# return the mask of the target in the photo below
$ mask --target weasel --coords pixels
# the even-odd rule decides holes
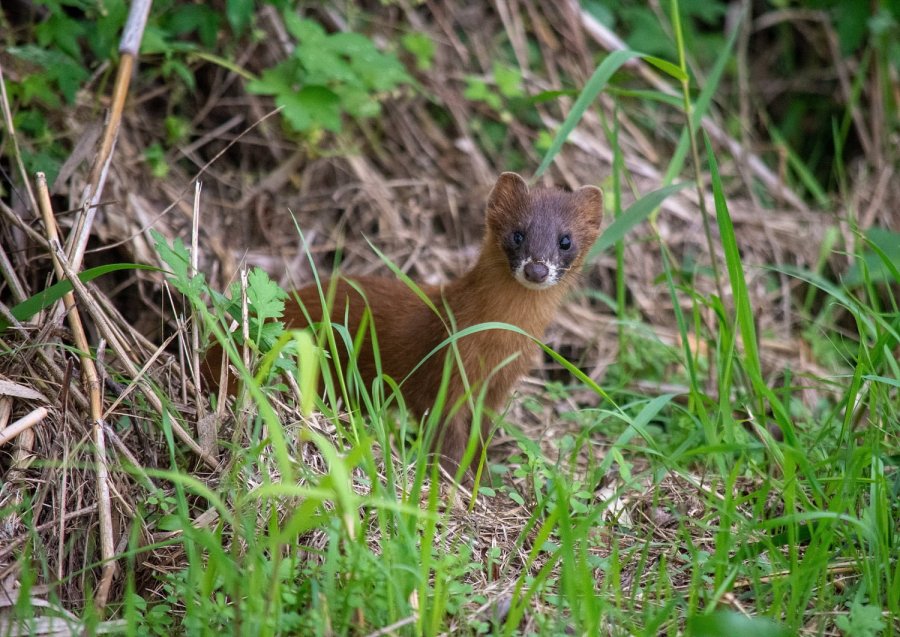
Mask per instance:
[[[407,405],[420,420],[433,405],[441,384],[448,347],[438,352],[407,377],[426,356],[447,337],[451,320],[458,330],[488,322],[510,323],[540,340],[564,297],[575,282],[586,253],[598,237],[602,213],[602,194],[599,188],[585,185],[573,192],[557,189],[529,188],[523,178],[514,172],[501,173],[488,198],[484,238],[480,255],[472,268],[460,278],[442,286],[421,286],[422,291],[443,315],[436,314],[403,282],[394,278],[360,277],[321,282],[323,290],[336,286],[330,319],[337,324],[346,321],[350,334],[355,336],[367,305],[376,334],[381,372],[398,382]],[[488,329],[457,339],[458,353],[474,398],[484,389],[484,405],[494,411],[501,409],[514,383],[528,371],[539,348],[531,339],[510,330]],[[463,381],[455,361],[447,390],[444,414],[462,401],[458,411],[443,418],[434,446],[444,466],[453,473],[462,459],[470,437],[471,417]],[[318,288],[311,284],[292,293],[303,306],[288,304],[284,318],[287,327],[302,328],[322,320],[324,314]],[[369,388],[378,374],[368,327],[357,359],[361,378]],[[204,375],[213,385],[218,381],[222,350],[217,346],[207,355]],[[346,351],[342,363],[346,370]]]

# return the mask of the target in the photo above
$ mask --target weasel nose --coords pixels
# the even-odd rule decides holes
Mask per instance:
[[[549,273],[549,269],[544,263],[536,262],[529,262],[524,266],[523,271],[526,280],[533,283],[542,283],[546,280]]]

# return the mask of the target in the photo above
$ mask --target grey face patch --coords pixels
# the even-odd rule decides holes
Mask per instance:
[[[507,257],[513,277],[526,288],[538,290],[547,289],[560,281],[576,259],[580,248],[575,231],[577,211],[574,207],[570,193],[559,191],[541,191],[529,201],[529,207],[518,216],[515,227],[508,227],[500,238],[501,245]]]

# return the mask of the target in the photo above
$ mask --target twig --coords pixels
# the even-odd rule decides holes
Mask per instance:
[[[27,202],[32,210],[37,210],[37,205],[28,174],[23,163],[19,147],[5,86],[6,86],[5,79],[3,75],[2,64],[0,62],[0,107],[2,107],[3,116],[6,130],[13,144],[13,148],[16,162],[21,176],[22,182],[28,197]]]
[[[418,619],[418,613],[414,613],[391,624],[368,634],[367,637],[381,637],[392,634],[396,631],[405,626],[415,623]]]
[[[113,412],[132,392],[137,387],[139,387],[145,376],[155,362],[166,350],[168,346],[178,334],[173,334],[166,339],[147,360],[137,373],[132,375],[131,382],[127,384],[122,391],[105,411],[103,415],[103,420],[107,420]]]
[[[58,231],[49,206],[49,194],[47,194],[48,213],[45,218],[51,238],[50,245],[58,275],[61,279],[67,277],[73,286],[75,294],[82,298],[88,308],[98,307],[70,264],[59,246]],[[117,352],[122,363],[132,378],[137,378],[142,374],[127,354],[128,350],[117,332],[107,319],[103,312],[98,309],[91,314],[102,335]],[[180,424],[176,419],[171,419],[172,432],[203,460],[211,468],[215,469],[219,464],[211,455],[205,452]],[[140,388],[150,404],[161,414],[166,410],[160,398],[142,382]],[[71,292],[63,297],[71,318],[74,307],[74,296]],[[86,340],[83,344],[76,343],[82,352],[89,352]],[[74,320],[78,322],[79,330],[73,328],[73,332],[83,331],[78,315],[76,311]],[[103,422],[102,406],[97,413],[96,419]]]
[[[67,242],[67,255],[72,268],[77,271],[80,267],[91,231],[94,217],[102,194],[120,126],[125,100],[127,96],[134,65],[139,52],[140,43],[151,5],[151,0],[134,0],[131,5],[119,49],[121,56],[112,98],[111,109],[99,151],[89,177],[89,182],[83,193],[82,207]]]
[[[7,223],[14,225],[36,244],[41,245],[45,242],[45,238],[26,223],[8,206],[0,199],[0,213]]]
[[[57,520],[51,520],[30,529],[30,532],[12,540],[7,544],[0,548],[0,560],[14,551],[13,550],[31,540],[34,534],[40,533],[48,529],[57,524]],[[97,507],[95,503],[76,510],[65,513],[58,522],[63,524],[75,518],[95,513]]]
[[[73,293],[69,292],[63,297],[68,320],[79,355],[82,372],[82,381],[88,394],[97,468],[97,481],[101,555],[103,561],[102,574],[94,602],[99,610],[105,607],[117,566],[114,560],[114,545],[106,447],[102,419],[102,399],[99,375],[90,354],[90,349]],[[45,173],[39,172],[37,176],[37,186],[40,209],[51,248],[51,253],[57,277],[61,282],[68,276],[70,280],[77,279],[73,272],[65,272],[62,261],[54,248],[59,245],[59,234],[53,214]]]
[[[36,209],[33,192],[31,190],[30,182],[23,163],[13,122],[7,94],[5,88],[5,81],[2,70],[2,64],[0,64],[0,99],[5,127],[13,143],[13,149],[18,168],[20,173],[33,209]],[[0,271],[10,288],[14,300],[18,303],[26,299],[27,295],[21,283],[13,265],[7,256],[5,250],[0,247]],[[9,213],[18,221],[18,217],[4,203],[2,207],[4,213]]]
[[[3,278],[9,286],[14,300],[17,304],[23,301],[27,298],[24,288],[19,280],[14,267],[12,263],[7,256],[5,251],[0,244],[0,272],[2,272]]]
[[[197,429],[201,444],[205,451],[213,456],[217,455],[217,436],[206,436],[204,427],[209,427],[209,422],[201,427],[201,423],[205,423],[206,416],[205,401],[202,395],[202,388],[200,376],[200,318],[199,313],[195,312],[191,327],[191,369],[195,395],[195,403],[197,407]],[[198,180],[195,184],[195,191],[192,222],[190,276],[196,275],[199,271],[199,242],[200,198],[203,183]],[[211,426],[216,427],[218,423],[213,421]]]
[[[27,415],[14,422],[8,427],[0,431],[0,448],[23,432],[30,429],[43,420],[48,414],[48,410],[44,407],[40,407],[35,409]]]
[[[125,350],[117,334],[111,327],[103,314],[98,310],[93,316],[101,333],[110,343],[112,348],[117,349],[126,372],[133,378],[139,377],[141,373],[131,359],[123,354]],[[214,469],[218,467],[218,462],[209,454],[205,452],[176,419],[172,418],[170,423],[173,433],[207,464],[210,468]],[[94,307],[100,307],[97,303],[92,301],[92,297],[86,287],[72,270],[61,249],[57,246],[57,258],[73,286],[75,294]],[[168,410],[163,404],[162,400],[142,381],[138,386],[153,408],[161,415]]]
[[[57,533],[58,537],[57,542],[57,577],[62,582],[64,575],[66,536],[66,526],[65,522],[66,518],[68,503],[69,476],[71,464],[70,457],[69,438],[64,437],[63,452],[63,457],[60,469],[62,473],[62,477],[59,494],[59,504],[60,508],[59,521]]]
[[[45,369],[37,383],[46,392],[48,386],[44,378],[52,379],[63,385],[66,378],[65,371],[61,369],[47,352],[49,348],[31,348]],[[9,324],[9,329],[21,337],[26,344],[33,342],[30,333],[10,312],[4,304],[0,301],[0,314]],[[77,387],[67,389],[79,407],[86,409],[88,405],[88,400]],[[12,349],[7,342],[0,338],[0,348]]]
[[[111,440],[113,445],[131,466],[134,475],[139,478],[150,492],[156,492],[158,487],[147,474],[143,467],[133,453],[110,426],[107,422],[104,426],[107,437]]]

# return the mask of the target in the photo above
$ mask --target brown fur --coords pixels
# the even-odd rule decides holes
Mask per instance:
[[[574,192],[543,189],[528,190],[524,180],[514,173],[503,173],[489,196],[484,243],[477,263],[467,274],[445,286],[422,286],[422,290],[444,316],[437,316],[407,285],[397,279],[366,277],[350,279],[365,293],[365,300],[344,277],[337,280],[331,315],[332,322],[343,323],[346,315],[350,335],[355,335],[367,304],[376,331],[382,372],[399,383],[446,337],[451,314],[457,330],[487,322],[507,322],[538,338],[542,338],[561,301],[574,282],[584,256],[597,237],[602,213],[602,196],[598,188],[584,187]],[[531,339],[507,330],[484,330],[457,340],[460,358],[474,397],[486,382],[485,406],[495,411],[502,407],[514,383],[528,371],[539,348]],[[501,239],[514,230],[527,231],[534,245],[556,245],[561,226],[572,235],[577,251],[558,283],[544,290],[527,289],[514,278]],[[401,387],[405,402],[420,419],[432,407],[442,380],[445,358],[443,350],[420,367]],[[462,458],[469,439],[471,414],[465,404],[442,423],[435,446],[447,468],[454,469]],[[361,377],[369,388],[378,373],[368,331],[358,360]],[[308,285],[295,293],[314,323],[324,316],[318,288]],[[461,375],[457,372],[450,377],[445,414],[466,395]],[[300,306],[289,305],[285,313],[285,324],[296,329],[309,325]],[[215,346],[207,357],[206,380],[217,382],[222,350]],[[514,354],[519,356],[497,371],[497,366]]]

